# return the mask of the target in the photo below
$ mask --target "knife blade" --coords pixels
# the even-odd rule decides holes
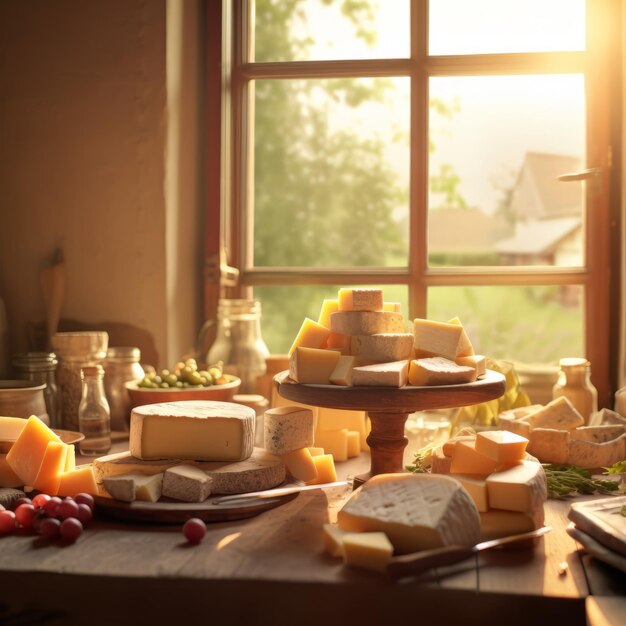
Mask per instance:
[[[350,481],[344,480],[335,482],[310,485],[297,485],[254,492],[220,497],[213,500],[212,504],[217,505],[239,503],[249,500],[254,501],[276,497],[304,491],[350,485]]]
[[[454,545],[393,557],[387,567],[387,573],[392,579],[396,579],[421,573],[432,568],[454,564],[464,560],[481,551],[509,544],[542,536],[552,530],[552,526],[544,526],[538,529],[528,532],[485,541],[468,548],[458,545]]]

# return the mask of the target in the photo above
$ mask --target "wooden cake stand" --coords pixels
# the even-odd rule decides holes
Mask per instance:
[[[298,384],[289,379],[287,370],[275,375],[274,382],[280,395],[287,399],[310,405],[329,408],[366,411],[371,421],[371,431],[367,439],[371,454],[370,472],[355,477],[355,487],[377,474],[404,472],[403,453],[408,441],[404,434],[405,423],[409,414],[416,411],[467,406],[498,398],[505,392],[505,379],[503,375],[488,369],[486,374],[477,381],[465,384],[433,386],[406,386],[401,388],[381,387],[347,387],[331,385]]]

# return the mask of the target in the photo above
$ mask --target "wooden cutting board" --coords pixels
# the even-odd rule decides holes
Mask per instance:
[[[200,468],[213,479],[212,495],[236,494],[267,490],[282,484],[286,477],[286,468],[280,459],[259,448],[254,448],[252,456],[248,459],[238,462],[203,462],[183,460],[167,460],[145,461],[134,458],[127,451],[102,457],[93,462],[94,473],[98,483],[102,483],[104,477],[132,473],[153,475],[179,464],[189,464]],[[198,517],[206,521],[226,521],[250,517],[290,501],[296,494],[290,494],[246,504],[214,504],[212,497],[202,503],[186,503],[167,498],[163,498],[155,503],[136,501],[128,503],[103,496],[96,497],[96,505],[101,512],[123,519],[162,523],[183,521],[191,517]]]

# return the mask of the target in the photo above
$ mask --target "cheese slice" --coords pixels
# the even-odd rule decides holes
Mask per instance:
[[[337,557],[343,556],[343,538],[350,534],[357,534],[355,533],[350,533],[341,529],[335,524],[328,523],[323,525],[323,535],[324,549],[330,556]]]
[[[86,465],[68,472],[64,472],[61,476],[58,492],[59,496],[68,496],[73,497],[79,493],[88,493],[94,495],[98,495],[99,491],[95,479],[94,472],[91,465]]]
[[[326,454],[331,454],[336,462],[340,462],[348,460],[348,435],[349,431],[346,429],[338,430],[317,430],[315,434],[315,444],[323,448]]]
[[[332,332],[351,336],[356,335],[366,335],[384,333],[402,333],[406,332],[404,320],[401,314],[387,311],[339,311],[331,314],[330,318],[331,328]]]
[[[33,485],[37,475],[49,442],[61,443],[61,439],[39,419],[35,416],[31,416],[6,456],[6,460],[11,468],[20,478],[23,485]]]
[[[332,384],[344,386],[352,386],[352,370],[355,365],[356,360],[354,356],[340,356],[334,369],[330,375],[329,380]]]
[[[461,356],[458,351],[462,345],[462,337],[464,330],[461,325],[434,321],[420,318],[414,319],[415,350],[417,358],[423,358],[436,356],[440,356],[448,359],[454,361],[457,356]]]
[[[182,401],[135,407],[131,413],[129,443],[130,453],[137,458],[146,460],[163,459],[182,459],[212,461],[241,461],[251,456],[253,450],[256,415],[254,409],[234,403],[209,401]]]
[[[163,473],[162,490],[162,495],[177,500],[185,502],[203,502],[210,496],[213,482],[213,479],[200,469],[194,466],[185,464],[181,464],[168,469]]]
[[[288,354],[290,357],[297,347],[322,348],[326,343],[331,330],[317,323],[309,318],[305,318],[289,350]]]
[[[301,448],[290,452],[281,456],[281,459],[285,464],[292,477],[298,480],[307,481],[317,479],[317,469],[313,460],[311,453],[308,448]]]
[[[477,369],[471,367],[459,365],[449,359],[441,357],[431,357],[429,358],[423,358],[410,361],[408,380],[409,384],[417,386],[434,385],[448,385],[466,383],[476,380]]]
[[[353,376],[352,380],[354,386],[383,386],[400,388],[407,384],[408,376],[408,360],[397,361],[363,366],[353,368]]]
[[[314,420],[312,411],[296,406],[284,406],[266,410],[264,416],[264,448],[272,454],[280,456],[301,448],[312,446],[314,441]]]
[[[338,292],[339,311],[383,311],[383,293],[381,289],[361,288],[341,288]]]
[[[305,482],[308,485],[329,483],[337,481],[337,476],[333,458],[333,456],[329,454],[323,454],[312,457],[317,471],[317,478]]]
[[[390,540],[384,532],[365,532],[363,533],[348,533],[342,537],[342,552],[344,559],[344,563],[349,566],[364,568],[384,573],[393,555],[394,548]]]
[[[330,314],[338,311],[339,303],[337,299],[324,299],[321,308],[317,323],[327,329],[330,329]]]
[[[477,509],[466,490],[462,488],[459,482],[446,476],[423,474],[383,474],[374,476],[359,489],[355,491],[338,514],[339,528],[348,531],[362,532],[379,531],[387,534],[396,552],[401,554],[450,545],[473,546],[479,539],[480,523]]]
[[[505,430],[496,430],[494,431],[483,431],[477,433],[475,448],[477,452],[486,456],[494,460],[498,465],[507,464],[514,464],[524,459],[526,448],[528,444],[528,439]]]
[[[348,431],[348,448],[347,452],[348,458],[353,458],[359,456],[361,449],[360,437],[360,433],[356,431]]]
[[[289,376],[295,381],[302,384],[329,384],[331,376],[341,356],[339,351],[324,349],[318,349],[303,347],[296,347],[290,357],[289,372]]]
[[[358,356],[378,362],[387,362],[408,359],[412,356],[414,338],[411,333],[381,333],[383,334],[363,335],[356,335],[351,337],[351,346],[350,351],[352,355]]]
[[[531,429],[536,427],[559,429],[572,429],[584,425],[584,419],[574,407],[568,398],[564,396],[560,396],[543,407],[521,418],[530,425]]]
[[[103,484],[108,493],[115,499],[130,502],[137,500],[141,501],[154,502],[158,501],[162,493],[163,474],[158,474],[150,476],[135,474],[104,478]]]
[[[61,442],[50,441],[47,446],[37,475],[32,485],[34,489],[52,496],[58,493],[61,478],[62,474],[65,470],[67,457],[67,445]]]
[[[477,452],[475,448],[475,440],[473,441],[458,441],[453,453],[450,471],[454,474],[478,474],[484,476],[494,471],[498,464],[491,458]]]
[[[543,507],[543,504],[547,498],[547,491],[545,473],[541,464],[536,462],[523,460],[518,464],[506,469],[492,473],[486,479],[489,504],[491,508],[527,513]]]
[[[478,511],[482,513],[489,510],[489,503],[487,487],[485,479],[480,475],[454,474],[454,478],[460,482],[463,487],[468,493],[472,499]]]
[[[66,472],[76,469],[75,445],[71,444],[67,446],[66,462],[64,470]]]
[[[364,411],[357,411],[320,407],[319,409],[316,428],[316,432],[326,430],[338,430],[345,429],[358,432],[360,436],[361,451],[365,451],[368,449],[366,441],[369,431],[367,424],[366,416]]]

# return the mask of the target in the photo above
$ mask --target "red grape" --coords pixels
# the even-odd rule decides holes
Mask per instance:
[[[92,495],[88,493],[79,493],[74,497],[74,501],[78,504],[86,504],[93,512],[95,504],[94,499]]]
[[[41,493],[37,495],[32,499],[32,504],[36,509],[43,508],[45,504],[51,500],[51,496],[45,493]]]
[[[79,537],[83,530],[83,526],[77,518],[73,517],[68,517],[60,524],[59,531],[62,538],[71,541],[75,541]]]
[[[78,511],[76,516],[83,525],[87,524],[91,520],[93,516],[92,509],[88,505],[84,503],[80,503],[78,506]]]
[[[46,514],[43,509],[36,509],[34,517],[32,523],[32,528],[35,532],[39,533],[41,524],[44,519],[50,519]]]
[[[54,496],[49,501],[44,504],[43,509],[47,514],[52,516],[56,515],[56,511],[59,505],[62,501],[60,497]]]
[[[183,524],[183,533],[186,539],[191,543],[199,543],[204,537],[206,533],[206,524],[200,518],[190,518]]]
[[[64,519],[72,517],[76,518],[78,513],[79,508],[77,503],[72,499],[66,499],[61,501],[56,509],[55,516],[61,519]]]
[[[16,526],[15,515],[14,511],[2,511],[0,514],[0,536],[4,535],[8,535],[14,531]]]
[[[20,505],[25,504],[32,504],[32,502],[30,498],[26,497],[20,497],[13,502],[13,510],[17,509]]]
[[[20,504],[15,510],[15,517],[17,522],[23,527],[28,528],[32,527],[33,520],[35,516],[35,507],[31,504]]]
[[[44,518],[40,521],[39,527],[41,535],[48,539],[54,539],[58,537],[60,533],[61,522],[55,518],[48,517]]]

